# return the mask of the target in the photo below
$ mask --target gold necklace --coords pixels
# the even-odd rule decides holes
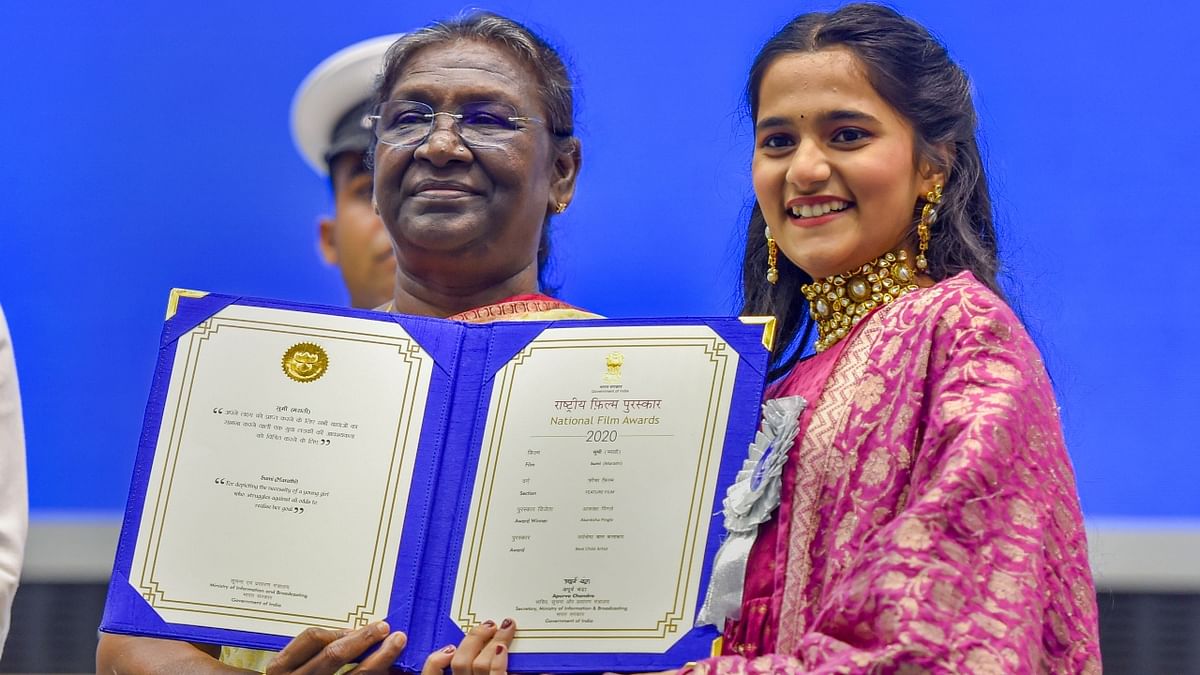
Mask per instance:
[[[818,328],[817,352],[823,351],[847,335],[856,324],[872,310],[918,288],[915,283],[917,274],[905,250],[887,253],[850,272],[831,276],[801,286],[801,290],[808,301],[810,314]]]

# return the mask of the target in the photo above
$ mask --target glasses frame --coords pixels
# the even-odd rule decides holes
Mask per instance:
[[[469,148],[505,148],[508,140],[497,143],[484,143],[469,141],[463,134],[462,122],[465,116],[464,112],[438,111],[426,103],[404,99],[381,102],[373,108],[370,114],[365,115],[362,120],[363,126],[371,128],[376,141],[390,147],[415,148],[424,144],[436,129],[437,116],[446,116],[452,119],[451,128],[465,146]],[[429,122],[424,134],[414,142],[399,143],[391,142],[383,139],[380,132],[380,122],[382,118],[382,109],[386,106],[399,103],[414,104],[430,111],[422,114]],[[514,115],[501,118],[515,125],[514,132],[526,131],[529,127],[520,125],[519,123],[546,125],[546,121],[538,117]],[[493,104],[503,106],[516,112],[516,108],[505,102],[483,100],[468,102],[458,109],[469,106]]]

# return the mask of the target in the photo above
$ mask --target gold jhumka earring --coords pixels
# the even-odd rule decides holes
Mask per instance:
[[[767,281],[772,285],[776,284],[778,280],[777,259],[777,245],[770,232],[768,226],[765,231],[766,241],[767,239],[768,267],[766,277]]]
[[[928,266],[925,254],[928,248],[930,237],[930,226],[936,222],[938,217],[937,206],[942,200],[943,185],[939,183],[934,185],[934,189],[925,195],[925,203],[917,226],[918,242],[918,253],[916,257],[916,267],[922,272],[926,271]]]

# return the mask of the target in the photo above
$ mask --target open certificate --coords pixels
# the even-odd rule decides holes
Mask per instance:
[[[772,324],[763,319],[636,319],[474,324],[176,290],[172,295],[104,618],[104,631],[277,650],[308,626],[352,629],[383,618],[410,637],[399,665],[418,671],[426,656],[486,619],[514,618],[519,626],[509,663],[514,672],[657,671],[708,655],[717,632],[694,626],[722,531],[716,514],[756,429]]]

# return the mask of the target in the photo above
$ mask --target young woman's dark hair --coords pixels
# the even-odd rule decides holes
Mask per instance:
[[[549,43],[522,24],[511,19],[487,12],[473,12],[458,18],[430,25],[404,35],[389,48],[384,57],[383,68],[376,86],[375,104],[384,103],[409,61],[423,49],[463,40],[480,42],[506,50],[528,66],[538,80],[539,102],[545,111],[546,127],[562,151],[579,144],[574,135],[574,88],[569,71],[561,55]],[[548,280],[548,266],[550,250],[550,215],[543,223],[537,258],[539,285],[542,293],[553,295],[555,290]],[[373,162],[373,146],[368,153],[368,166]]]
[[[839,47],[849,49],[865,67],[867,77],[879,95],[913,126],[915,141],[915,162],[924,158],[948,174],[928,250],[929,276],[938,281],[967,269],[1003,299],[997,280],[998,265],[997,246],[989,189],[976,137],[977,118],[968,77],[950,58],[944,46],[923,27],[888,8],[872,4],[850,4],[830,13],[813,13],[797,17],[767,41],[752,64],[746,92],[751,121],[757,118],[760,86],[766,71],[780,55]],[[743,314],[770,314],[778,318],[777,350],[771,362],[773,378],[785,374],[800,357],[815,328],[800,287],[813,279],[782,255],[777,256],[778,284],[767,284],[766,223],[756,202],[749,218],[743,267]],[[916,204],[912,219],[914,231],[922,205]]]

